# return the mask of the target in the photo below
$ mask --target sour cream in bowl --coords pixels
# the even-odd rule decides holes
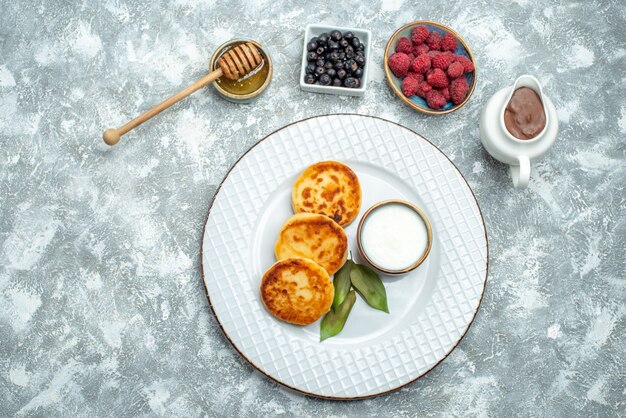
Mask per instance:
[[[432,245],[432,229],[426,216],[418,207],[408,202],[400,200],[387,200],[376,204],[366,211],[358,226],[357,237],[357,243],[361,256],[376,269],[386,274],[397,275],[406,273],[418,267],[425,260],[429,253]]]

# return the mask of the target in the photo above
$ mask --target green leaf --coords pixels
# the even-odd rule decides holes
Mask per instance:
[[[332,309],[335,310],[340,306],[345,299],[350,289],[351,285],[350,272],[354,264],[352,260],[347,260],[340,270],[335,273],[333,282],[334,288],[334,298],[332,306]]]
[[[354,264],[350,274],[351,282],[354,287],[370,306],[383,311],[389,313],[385,288],[381,280],[375,272],[366,266],[358,264]]]
[[[344,301],[340,304],[336,310],[331,310],[326,314],[322,320],[320,330],[320,342],[325,340],[340,333],[344,327],[345,323],[352,308],[356,300],[356,295],[353,289],[347,295]]]

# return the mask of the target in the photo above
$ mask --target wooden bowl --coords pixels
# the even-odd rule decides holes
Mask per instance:
[[[470,50],[463,38],[457,33],[445,25],[430,21],[416,21],[405,25],[398,29],[390,38],[386,46],[384,56],[384,67],[386,76],[390,86],[394,93],[408,105],[418,111],[431,115],[440,115],[452,112],[460,108],[466,104],[471,96],[474,90],[476,82],[476,63]],[[389,56],[395,52],[395,48],[398,41],[401,37],[406,37],[411,38],[411,31],[415,26],[424,25],[431,31],[439,32],[442,36],[448,33],[454,36],[457,41],[459,47],[453,53],[467,56],[472,62],[475,68],[473,72],[465,74],[469,89],[467,95],[462,103],[455,105],[450,101],[447,102],[445,107],[439,110],[432,109],[427,106],[425,99],[415,95],[408,97],[404,96],[401,89],[402,79],[398,78],[391,72],[388,62]]]

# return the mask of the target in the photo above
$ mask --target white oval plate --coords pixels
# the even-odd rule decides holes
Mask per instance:
[[[430,142],[406,128],[383,119],[358,115],[327,115],[304,120],[287,126],[271,134],[252,147],[231,169],[219,187],[209,211],[202,242],[203,277],[211,307],[224,333],[239,353],[263,374],[290,388],[319,397],[350,399],[374,396],[396,389],[421,377],[447,356],[463,337],[476,314],[485,288],[488,256],[486,233],[480,210],[470,187],[450,160]],[[404,199],[419,206],[430,220],[433,231],[433,247],[426,261],[415,270],[401,277],[382,277],[387,291],[389,314],[370,308],[359,296],[342,332],[337,336],[319,343],[319,321],[306,327],[299,327],[278,321],[265,310],[259,296],[260,281],[265,270],[274,263],[274,244],[281,225],[291,214],[291,187],[298,174],[309,165],[322,160],[336,160],[348,164],[360,179],[363,197],[360,215],[346,229],[352,254],[359,261],[355,235],[360,216],[371,205],[384,199]]]

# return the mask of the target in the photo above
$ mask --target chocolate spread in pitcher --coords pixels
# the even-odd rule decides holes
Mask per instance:
[[[519,139],[526,140],[532,139],[542,132],[546,124],[546,118],[543,105],[540,97],[533,89],[526,87],[522,87],[515,90],[504,112],[504,121],[506,129],[514,136]]]

